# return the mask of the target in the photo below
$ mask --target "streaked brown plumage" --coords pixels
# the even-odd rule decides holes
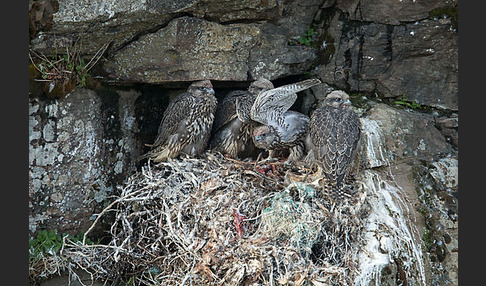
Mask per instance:
[[[256,147],[269,150],[269,157],[272,158],[275,151],[288,149],[290,153],[288,161],[299,161],[304,155],[304,139],[308,129],[309,121],[309,117],[299,112],[289,110],[297,98],[297,92],[299,92],[321,83],[319,79],[309,79],[299,82],[286,85],[262,92],[257,97],[250,111],[250,116],[253,120],[262,124],[253,131],[253,140]]]
[[[250,109],[258,94],[263,90],[272,89],[274,86],[268,79],[260,78],[249,85],[248,90],[237,90],[229,93],[219,102],[216,110],[212,133],[213,134],[210,140],[210,147],[211,149],[228,155],[233,158],[238,158],[242,159],[253,156],[257,150],[252,140],[252,131],[256,124],[250,117]]]
[[[315,110],[311,115],[309,127],[309,132],[306,142],[306,146],[309,151],[305,161],[318,166],[318,173],[323,173],[331,185],[333,197],[342,197],[348,195],[343,191],[345,178],[352,164],[356,154],[361,134],[361,123],[357,114],[348,108],[350,105],[349,97],[345,92],[337,90],[329,93],[324,101],[324,106]]]
[[[206,149],[214,119],[214,114],[217,105],[217,101],[213,87],[209,79],[192,83],[188,88],[187,92],[178,95],[175,99],[171,101],[164,113],[158,132],[157,136],[151,150],[147,153],[141,156],[140,160],[146,158],[150,158],[155,162],[159,162],[169,158],[174,158],[182,154],[186,154],[192,157],[200,156],[202,152]]]

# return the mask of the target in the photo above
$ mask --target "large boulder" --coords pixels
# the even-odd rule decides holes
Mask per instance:
[[[316,56],[312,49],[305,49],[299,46],[288,46],[286,38],[287,29],[270,24],[236,24],[224,25],[191,17],[181,17],[173,20],[165,27],[153,33],[142,36],[136,41],[128,45],[114,55],[114,60],[105,65],[111,76],[117,80],[155,83],[162,82],[198,80],[206,79],[232,81],[245,81],[262,76],[272,79],[301,72],[309,67]]]
[[[444,6],[453,4],[456,1],[446,0],[439,1],[435,0],[409,1],[381,0],[382,1],[366,0],[355,0],[353,1],[343,1],[337,4],[338,7],[345,7],[349,15],[352,20],[371,22],[395,25],[399,25],[405,22],[409,22],[423,20],[429,16],[430,11]]]
[[[108,185],[104,174],[100,167],[101,142],[103,133],[100,115],[100,103],[93,92],[87,90],[74,92],[61,102],[43,103],[31,100],[29,111],[29,201],[30,211],[29,228],[32,234],[39,227],[57,228],[64,231],[72,231],[85,227],[94,211],[95,202],[102,203],[113,191]]]
[[[45,54],[64,53],[66,48],[73,49],[85,56],[92,56],[106,44],[110,44],[107,50],[106,71],[115,79],[137,82],[149,82],[191,81],[203,78],[221,80],[247,81],[255,77],[264,76],[273,79],[306,72],[316,58],[315,50],[309,47],[288,46],[289,39],[298,37],[310,27],[314,15],[318,10],[321,1],[314,0],[303,4],[295,4],[277,1],[265,1],[247,0],[239,2],[224,0],[148,1],[144,2],[127,0],[107,3],[103,1],[88,0],[72,2],[68,1],[59,1],[55,8],[45,9],[52,6],[52,0],[31,1],[31,48]]]
[[[458,229],[457,213],[458,199],[458,166],[457,153],[436,124],[436,118],[432,115],[409,110],[396,109],[385,104],[370,102],[370,108],[362,113],[361,120],[363,128],[360,151],[357,159],[361,168],[357,175],[358,180],[363,183],[371,194],[367,199],[373,209],[369,224],[365,226],[367,241],[364,251],[359,260],[364,273],[360,277],[359,285],[390,284],[401,284],[396,281],[404,278],[403,273],[411,274],[417,280],[411,284],[424,285],[457,285]],[[392,222],[392,227],[384,227],[377,231],[376,223],[382,226]],[[371,270],[379,274],[375,277],[366,274]],[[404,231],[399,235],[384,234],[389,232]],[[407,258],[413,267],[406,269]],[[394,237],[401,237],[395,242]]]
[[[375,1],[360,1],[357,8],[352,5],[343,7],[343,11],[330,8],[323,10],[319,27],[321,27],[318,46],[320,58],[316,73],[326,82],[347,91],[374,94],[387,98],[391,97],[400,98],[404,96],[410,101],[442,109],[457,110],[458,106],[458,44],[457,19],[454,18],[458,8],[451,3],[448,9],[438,9],[439,3],[428,2],[419,4],[408,2],[384,5]],[[395,17],[384,16],[391,10],[395,11],[389,15],[398,15]],[[414,9],[419,9],[411,14]]]
[[[418,103],[442,109],[458,110],[458,47],[457,34],[451,28],[450,21],[430,20],[425,20],[415,23],[395,27],[392,34],[391,59],[392,68],[385,70],[383,74],[377,77],[377,89],[387,97],[399,97],[404,95],[410,100],[414,100]]]
[[[420,202],[416,207],[425,220],[425,224],[423,238],[424,248],[431,266],[431,285],[458,285],[458,205],[458,161],[457,156],[446,156],[437,160],[422,163],[414,167],[414,179]]]
[[[374,93],[386,98],[402,98],[435,108],[457,110],[458,82],[457,78],[458,64],[457,0],[432,1],[372,1],[368,0],[336,1],[311,0],[305,1],[267,1],[247,0],[236,3],[228,0],[140,1],[127,0],[107,3],[99,0],[68,1],[38,0],[30,2],[31,37],[30,48],[48,55],[55,51],[62,54],[67,46],[73,52],[73,44],[83,56],[92,56],[106,44],[110,43],[104,60],[100,61],[100,73],[108,72],[112,79],[134,82],[154,83],[177,81],[191,81],[203,78],[225,81],[248,81],[261,76],[275,79],[314,72],[326,83],[351,92]]]
[[[363,135],[361,140],[360,165],[366,168],[373,168],[383,166],[390,166],[390,164],[409,159],[420,160],[433,160],[437,158],[453,152],[453,148],[436,126],[434,116],[427,114],[414,111],[410,111],[394,108],[382,103],[370,103],[371,107],[361,119],[363,128]]]
[[[31,36],[30,48],[41,51],[48,55],[54,50],[60,52],[67,47],[71,49],[74,43],[78,44],[77,49],[84,55],[94,55],[103,45],[111,42],[111,49],[116,50],[139,35],[156,26],[166,24],[179,9],[179,5],[174,5],[163,10],[158,10],[156,6],[146,1],[137,1],[127,0],[112,2],[93,0],[70,1],[62,0],[31,0],[32,5],[29,14],[39,14],[39,11],[45,11],[44,20],[34,26],[40,27],[36,30],[31,28],[30,32]],[[58,10],[51,9],[47,10],[43,7],[49,7],[54,5]],[[42,22],[49,22],[48,26]]]
[[[127,97],[127,91],[119,96],[115,94],[105,94],[101,96],[91,89],[75,89],[72,93],[59,100],[42,101],[32,98],[29,105],[29,229],[31,235],[44,228],[75,234],[86,230],[92,222],[93,216],[102,209],[110,195],[114,194],[117,185],[122,182],[126,174],[135,169],[135,159],[141,147],[135,137],[137,129],[134,114],[134,101],[137,97],[136,92]]]

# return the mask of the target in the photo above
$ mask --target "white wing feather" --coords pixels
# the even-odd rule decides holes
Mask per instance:
[[[252,120],[270,126],[278,128],[284,125],[284,119],[283,114],[293,105],[297,98],[297,93],[320,83],[322,82],[318,79],[310,79],[287,85],[261,92],[257,97],[250,111],[250,116]]]

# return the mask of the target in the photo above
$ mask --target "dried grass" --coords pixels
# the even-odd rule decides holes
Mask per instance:
[[[119,196],[100,214],[86,234],[88,235],[100,218],[110,213],[115,217],[110,229],[111,241],[106,245],[87,245],[65,239],[61,253],[71,273],[80,268],[89,272],[94,280],[105,281],[109,284],[150,285],[351,285],[357,272],[357,254],[361,246],[362,230],[361,220],[367,216],[367,206],[362,194],[355,194],[354,199],[336,203],[326,196],[318,185],[307,182],[304,175],[308,170],[279,163],[267,164],[249,163],[226,159],[219,155],[207,152],[201,159],[178,159],[153,165],[145,165],[140,172],[128,178]]]

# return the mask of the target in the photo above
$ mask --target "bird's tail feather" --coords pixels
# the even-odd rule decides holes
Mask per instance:
[[[347,192],[344,187],[344,184],[338,185],[329,181],[325,182],[323,190],[324,194],[334,200],[341,200],[349,198],[351,198],[352,195]]]
[[[159,146],[142,155],[138,158],[138,162],[144,159],[150,158],[156,163],[160,162],[170,157],[171,157],[171,155],[170,148],[168,148],[164,146]]]

